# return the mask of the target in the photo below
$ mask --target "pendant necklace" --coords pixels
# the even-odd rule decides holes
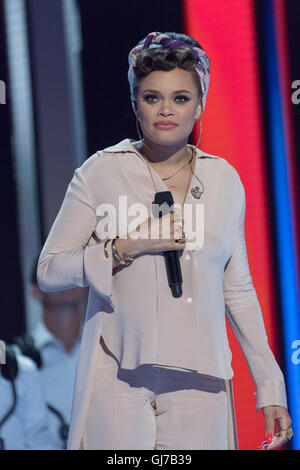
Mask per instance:
[[[192,162],[194,156],[196,156],[196,150],[195,146],[193,146],[192,151],[192,155],[188,162],[185,163],[183,167],[182,167],[178,170],[172,175],[161,179],[165,181],[171,178],[181,171],[188,164],[190,165],[190,169],[193,176],[197,179],[200,184],[200,188],[199,186],[195,186],[191,188],[191,192],[192,196],[196,199],[200,199],[202,195],[204,192],[204,185],[200,179],[196,176],[193,170],[191,162]],[[143,154],[139,152],[142,157],[146,161],[151,178],[156,191],[157,193],[157,190],[152,174],[148,160]],[[184,203],[188,189],[190,180],[190,177],[189,179],[183,203]]]

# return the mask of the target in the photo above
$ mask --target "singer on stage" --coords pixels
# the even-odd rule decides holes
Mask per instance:
[[[292,437],[291,419],[288,413],[284,377],[268,345],[262,314],[249,269],[244,235],[245,197],[244,187],[235,168],[222,157],[211,155],[187,142],[196,122],[201,119],[205,107],[210,77],[210,61],[200,44],[184,34],[152,32],[130,51],[128,76],[132,104],[139,140],[127,138],[90,156],[75,172],[67,190],[63,203],[42,250],[38,266],[38,280],[41,289],[45,292],[89,286],[89,298],[78,363],[68,444],[68,450],[123,449],[149,449],[238,449],[233,399],[231,357],[226,331],[226,315],[243,350],[256,388],[256,409],[262,409],[266,422],[266,438],[262,449],[279,447]],[[272,433],[277,422],[278,434]]]

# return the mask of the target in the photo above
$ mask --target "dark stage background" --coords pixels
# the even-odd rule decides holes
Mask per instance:
[[[83,43],[82,59],[84,82],[85,105],[88,134],[88,143],[89,155],[100,149],[113,144],[129,136],[138,139],[135,124],[135,117],[130,102],[129,87],[127,77],[128,63],[127,58],[129,51],[137,42],[151,31],[171,31],[184,32],[182,2],[177,0],[171,1],[167,0],[139,1],[129,0],[116,3],[112,2],[101,2],[101,9],[97,0],[78,0],[81,16]]]

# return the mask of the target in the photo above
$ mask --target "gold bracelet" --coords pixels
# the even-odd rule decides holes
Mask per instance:
[[[126,259],[124,259],[121,257],[116,249],[115,244],[116,239],[119,238],[118,235],[117,237],[113,239],[112,246],[112,252],[114,256],[120,264],[124,265],[127,264],[131,264],[134,259],[134,257],[127,255],[129,254],[123,253],[126,257]]]
[[[128,255],[126,252],[123,252],[123,256],[124,254],[126,258],[125,257],[125,261],[134,261],[135,257],[133,256]],[[120,238],[118,237],[120,236],[116,236],[116,239]]]
[[[106,258],[110,258],[109,257],[107,249],[107,245],[110,240],[111,242],[111,239],[107,239],[105,242],[104,247],[104,253]]]

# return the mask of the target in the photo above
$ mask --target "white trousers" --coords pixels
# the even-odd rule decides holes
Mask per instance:
[[[99,343],[99,354],[92,393],[82,437],[81,449],[90,450],[135,450],[172,449],[223,450],[229,448],[228,437],[228,403],[224,380],[176,368],[167,368],[150,364],[146,364],[133,370],[120,369],[115,359],[104,351]]]

